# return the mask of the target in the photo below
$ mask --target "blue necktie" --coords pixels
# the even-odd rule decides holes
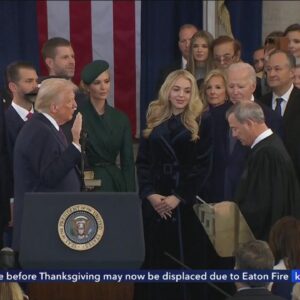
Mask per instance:
[[[281,116],[282,116],[282,114],[281,103],[285,100],[282,98],[276,98],[275,101],[276,101],[276,105],[274,111]]]

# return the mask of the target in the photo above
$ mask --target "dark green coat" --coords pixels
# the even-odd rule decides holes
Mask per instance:
[[[124,192],[135,191],[135,174],[133,152],[131,130],[129,121],[126,115],[107,104],[105,106],[105,114],[99,115],[90,101],[82,108],[83,121],[87,135],[86,150],[87,160],[89,165],[95,174],[95,179],[101,179],[101,187],[96,191],[115,192]],[[117,166],[116,161],[118,155],[120,155],[120,166]]]

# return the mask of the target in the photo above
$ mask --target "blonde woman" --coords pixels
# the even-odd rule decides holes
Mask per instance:
[[[165,255],[166,251],[192,267],[199,268],[207,267],[205,260],[206,242],[203,230],[193,211],[192,205],[196,202],[196,195],[204,196],[210,170],[211,156],[211,144],[210,117],[203,112],[203,105],[199,95],[196,81],[192,74],[185,70],[177,70],[168,75],[160,90],[158,99],[150,103],[147,114],[147,125],[142,138],[137,159],[137,170],[140,196],[143,201],[143,211],[146,247],[145,268],[176,268],[180,267]],[[173,284],[170,291],[167,285],[154,285],[149,299],[169,299],[178,297],[180,292]]]
[[[211,179],[211,190],[209,193],[209,202],[219,202],[225,200],[224,191],[225,170],[228,163],[227,158],[228,154],[227,153],[228,124],[225,116],[227,111],[232,104],[228,99],[228,95],[226,90],[227,80],[224,72],[219,69],[214,69],[207,74],[205,78],[201,89],[201,93],[204,105],[204,106],[208,108],[211,115],[213,126],[213,138],[214,142],[213,159],[213,165]]]
[[[217,107],[222,105],[228,101],[228,95],[226,89],[226,81],[227,83],[226,77],[223,71],[219,69],[214,69],[209,72],[205,77],[201,91],[201,95],[205,106],[213,107]]]
[[[18,283],[16,282],[1,282],[0,285],[0,300],[27,300],[29,299],[27,295],[25,295],[22,289]]]

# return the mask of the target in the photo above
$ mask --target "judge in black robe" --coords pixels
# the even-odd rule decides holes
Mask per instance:
[[[280,218],[287,215],[293,215],[300,218],[300,196],[298,182],[292,162],[280,138],[269,129],[264,122],[264,117],[263,112],[257,104],[248,102],[250,103],[241,103],[232,107],[228,113],[228,120],[234,134],[244,145],[251,146],[251,150],[235,196],[235,200],[254,234],[257,239],[268,240],[268,236],[272,225]]]
[[[276,135],[272,134],[255,145],[251,151],[236,194],[236,199],[242,212],[249,224],[256,238],[259,239],[268,240],[268,236],[272,225],[280,218],[287,215],[293,215],[300,218],[300,198],[298,184],[292,162],[280,138]]]

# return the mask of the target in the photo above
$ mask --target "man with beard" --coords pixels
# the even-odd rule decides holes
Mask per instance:
[[[51,78],[64,78],[72,81],[75,73],[75,64],[76,64],[74,51],[71,42],[61,37],[53,37],[45,42],[42,49],[42,54],[43,58],[48,70],[49,76]],[[73,142],[72,141],[72,136],[71,129],[75,119],[77,112],[75,112],[71,120],[62,125],[62,129],[69,143]],[[76,91],[75,95],[75,99],[77,106],[79,112],[82,107],[87,100],[87,96],[83,93],[79,91]]]
[[[28,121],[30,119],[33,113],[33,104],[28,96],[28,94],[32,93],[37,91],[38,85],[38,76],[34,67],[30,63],[18,61],[19,62],[14,62],[7,66],[6,73],[8,84],[9,89],[13,97],[11,105],[8,108],[5,114],[6,126],[7,133],[8,149],[10,157],[12,158],[15,141],[19,132],[27,120]]]
[[[8,163],[10,171],[8,176],[10,176],[8,181],[9,183],[8,191],[9,189],[9,196],[13,202],[13,162],[14,145],[17,137],[24,124],[30,119],[34,112],[33,108],[33,104],[27,94],[36,93],[38,86],[37,79],[38,81],[38,76],[33,65],[27,62],[19,61],[7,65],[6,74],[8,86],[13,98],[11,104],[5,113],[5,122],[6,138],[8,154]]]

